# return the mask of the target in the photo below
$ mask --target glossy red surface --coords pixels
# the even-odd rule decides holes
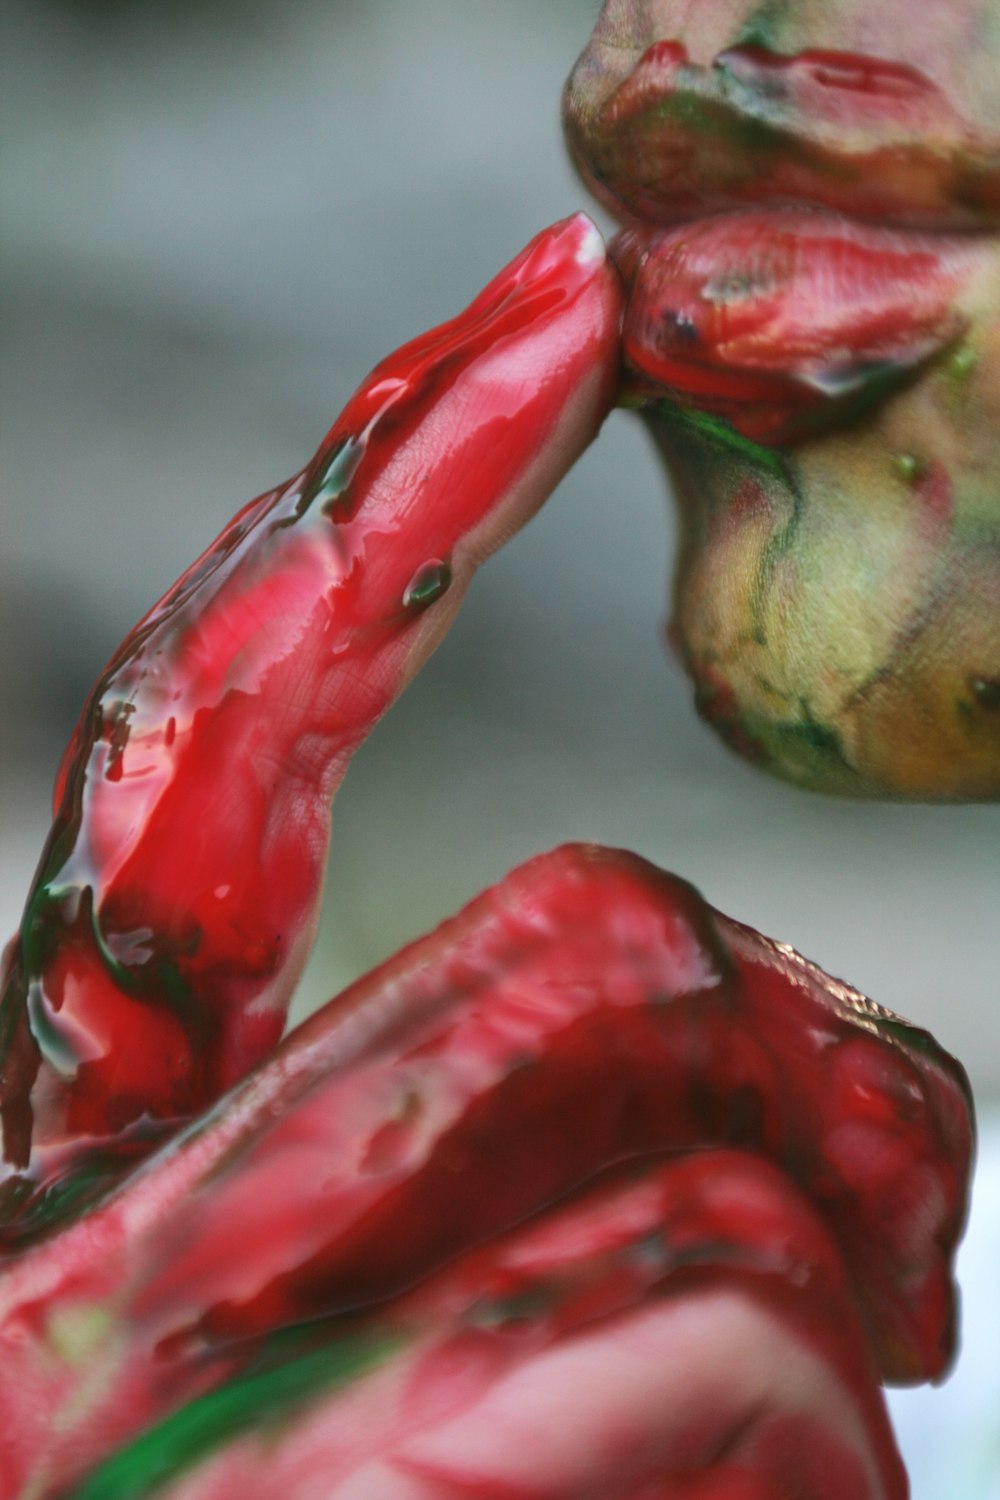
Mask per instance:
[[[956,292],[977,264],[978,247],[958,237],[922,236],[866,226],[805,209],[721,215],[665,231],[625,231],[612,248],[630,289],[623,344],[627,368],[626,391],[642,401],[665,396],[726,418],[737,431],[758,442],[778,446],[853,416],[905,380],[962,333],[966,323],[955,309]]]
[[[405,346],[375,369],[328,433],[315,458],[291,481],[248,505],[125,640],[91,694],[58,777],[53,825],[17,941],[8,949],[0,1037],[0,1101],[6,1166],[42,1178],[63,1170],[58,1150],[88,1137],[119,1136],[123,1155],[144,1150],[151,1120],[178,1123],[218,1097],[274,1046],[314,932],[327,848],[331,799],[352,753],[442,636],[477,563],[535,510],[600,426],[614,394],[620,314],[620,287],[594,227],[581,215],[544,232],[458,317]]]
[[[422,1288],[373,1313],[369,1323],[387,1352],[350,1389],[312,1396],[263,1438],[250,1422],[166,1494],[224,1497],[264,1477],[283,1493],[303,1494],[319,1472],[332,1495],[436,1497],[453,1493],[495,1496],[659,1493],[668,1473],[681,1494],[698,1479],[705,1494],[752,1482],[788,1495],[789,1474],[808,1481],[812,1497],[902,1497],[906,1485],[836,1248],[813,1212],[774,1168],[740,1152],[702,1152],[686,1160],[632,1166],[589,1194],[462,1257]],[[745,1358],[750,1327],[755,1357]]]
[[[697,1266],[698,1243],[725,1244],[727,1264],[787,1275],[792,1254],[818,1308],[828,1287],[850,1285],[874,1362],[886,1378],[911,1380],[939,1374],[952,1348],[951,1256],[964,1219],[972,1124],[962,1071],[923,1033],[890,1016],[793,954],[713,912],[692,889],[628,854],[571,846],[525,865],[455,918],[350,989],[300,1029],[209,1118],[153,1157],[89,1215],[10,1262],[0,1286],[0,1357],[8,1374],[0,1430],[9,1431],[7,1489],[37,1461],[38,1421],[67,1410],[67,1453],[94,1457],[181,1402],[233,1375],[266,1337],[287,1326],[354,1314],[402,1291],[462,1251],[506,1230],[624,1160],[664,1151],[697,1153],[671,1168],[669,1197],[644,1189],[622,1202],[659,1224],[679,1265]],[[520,1240],[512,1261],[489,1248],[470,1274],[479,1283],[488,1262],[509,1288],[573,1254],[612,1258],[628,1214],[579,1212],[569,1241],[556,1221]],[[86,1363],[86,1397],[79,1363],[51,1358],[51,1317],[74,1328],[96,1309],[109,1309],[103,1340]],[[766,1159],[745,1170],[766,1185],[741,1206],[741,1173],[701,1175],[700,1152],[730,1145]],[[821,1216],[836,1252],[821,1248],[808,1226]],[[21,1390],[33,1390],[32,1414],[22,1411]]]
[[[379,1045],[308,1094],[239,1154],[239,1171],[226,1183],[213,1174],[210,1204],[194,1195],[158,1254],[170,1247],[152,1299],[194,1337],[234,1337],[375,1297],[470,1239],[489,1235],[626,1154],[731,1142],[773,1157],[818,1194],[845,1248],[889,1378],[923,1378],[941,1371],[952,1337],[948,1255],[964,1217],[964,1182],[971,1141],[962,1076],[939,1057],[919,1061],[904,1032],[887,1047],[870,1037],[875,1011],[800,960],[717,920],[688,888],[630,857],[570,850],[527,865],[444,930],[341,1001],[379,1013],[389,994],[403,1010],[395,1036],[380,1029]],[[306,1139],[335,1170],[316,1171],[311,1182],[287,1174],[286,1163]],[[850,1109],[852,1070],[868,1065],[871,1093]],[[234,1267],[230,1248],[235,1224],[253,1256]],[[850,1125],[859,1131],[859,1150],[835,1157],[830,1141],[848,1141]],[[748,966],[735,983],[733,963]]]
[[[372,373],[300,475],[249,505],[127,639],[94,690],[59,774],[54,824],[19,937],[7,952],[0,1029],[0,1104],[8,1178],[0,1203],[6,1259],[0,1291],[0,1493],[32,1500],[223,1500],[260,1493],[365,1500],[579,1500],[582,1493],[646,1500],[904,1500],[907,1489],[877,1382],[938,1377],[954,1351],[953,1252],[964,1221],[973,1129],[965,1075],[928,1037],[781,947],[712,911],[691,888],[626,854],[579,846],[534,861],[352,988],[274,1051],[316,917],[332,796],[352,752],[441,636],[476,563],[531,513],[596,430],[615,393],[622,296],[593,228],[579,217],[544,233],[456,320],[409,344]],[[869,228],[783,205],[784,197],[904,221],[971,225],[997,213],[996,170],[929,80],[913,68],[817,49],[782,58],[757,46],[732,47],[698,70],[678,41],[649,48],[599,118],[610,197],[627,210],[670,219],[692,207],[769,206],[618,240],[631,298],[624,337],[633,398],[667,394],[723,418],[753,442],[796,438],[909,372],[963,330],[950,308],[966,262],[958,240]],[[735,134],[730,151],[703,150],[707,129]],[[927,503],[943,515],[952,500],[936,481]]]

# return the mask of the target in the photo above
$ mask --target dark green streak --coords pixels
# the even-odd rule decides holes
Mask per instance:
[[[404,592],[403,601],[404,607],[415,612],[423,610],[440,598],[449,588],[451,581],[451,570],[448,562],[435,559],[429,562],[419,569]]]
[[[852,769],[844,754],[840,737],[834,729],[807,716],[803,721],[780,725],[779,732],[785,738],[798,742],[823,759],[831,759],[838,762],[848,770]]]
[[[787,482],[789,478],[787,461],[780,450],[766,447],[741,434],[724,419],[692,408],[686,408],[668,400],[660,400],[650,405],[647,409],[685,426],[783,480]]]
[[[317,513],[335,520],[347,520],[355,501],[350,487],[366,450],[366,442],[355,438],[348,438],[341,441],[329,456],[308,474],[292,513],[279,521],[277,525],[291,525],[308,513],[315,503]]]
[[[381,1332],[344,1337],[273,1368],[241,1376],[189,1404],[115,1454],[68,1495],[65,1500],[142,1500],[214,1453],[219,1447],[254,1428],[272,1429],[318,1395],[329,1392],[382,1362],[398,1347],[400,1339]]]
[[[1000,679],[996,679],[981,677],[974,677],[970,682],[970,689],[974,700],[979,707],[990,712],[1000,711]]]
[[[778,33],[788,25],[790,7],[787,0],[766,0],[748,16],[736,38],[735,46],[756,46],[772,52],[778,52]]]
[[[934,1066],[945,1073],[958,1084],[974,1115],[975,1104],[970,1083],[962,1065],[942,1048],[931,1033],[897,1016],[875,1015],[874,1020],[882,1037],[896,1041],[909,1053],[926,1059]]]

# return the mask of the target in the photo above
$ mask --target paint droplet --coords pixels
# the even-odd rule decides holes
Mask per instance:
[[[973,677],[969,684],[972,696],[977,706],[986,710],[995,712],[1000,710],[1000,678]]]
[[[893,469],[896,474],[905,484],[912,485],[916,483],[926,475],[928,466],[925,461],[912,454],[906,453],[895,456],[893,460]]]
[[[448,563],[439,559],[430,559],[418,568],[404,591],[403,598],[404,607],[413,611],[420,611],[432,604],[446,592],[451,582],[451,570]]]
[[[950,371],[955,378],[961,381],[967,380],[975,368],[978,362],[978,357],[975,351],[967,346],[963,346],[954,352],[949,363]]]

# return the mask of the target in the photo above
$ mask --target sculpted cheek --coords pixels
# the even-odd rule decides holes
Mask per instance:
[[[613,246],[628,292],[623,339],[625,404],[640,408],[664,459],[682,515],[669,638],[694,683],[697,709],[734,750],[803,787],[853,796],[954,801],[1000,798],[1000,264],[1000,148],[994,108],[981,88],[981,59],[995,57],[998,35],[991,6],[928,7],[913,30],[893,36],[891,8],[855,3],[823,7],[684,6],[669,0],[610,0],[566,88],[564,114],[570,149],[587,182],[627,226]]]

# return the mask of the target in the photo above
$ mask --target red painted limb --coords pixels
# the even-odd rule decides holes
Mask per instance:
[[[478,562],[533,513],[597,430],[614,396],[621,304],[620,286],[594,227],[581,215],[546,230],[459,316],[402,348],[372,372],[328,434],[315,458],[291,481],[248,505],[127,638],[92,692],[60,771],[53,824],[18,938],[8,952],[0,1026],[0,1104],[6,1165],[39,1180],[62,1171],[59,1149],[82,1138],[115,1136],[122,1153],[143,1151],[155,1121],[178,1122],[204,1108],[274,1046],[315,928],[328,840],[331,799],[351,755],[444,633]],[[18,1182],[7,1192],[8,1213],[17,1212],[26,1185]]]
[[[820,1210],[843,1255],[881,1374],[906,1381],[940,1374],[953,1346],[951,1259],[964,1219],[971,1150],[970,1108],[961,1071],[925,1034],[895,1019],[796,956],[713,912],[691,888],[630,855],[572,846],[527,864],[446,924],[358,983],[300,1029],[212,1115],[148,1163],[83,1220],[22,1254],[0,1284],[0,1359],[9,1376],[0,1424],[29,1455],[39,1446],[33,1425],[79,1397],[80,1366],[53,1358],[44,1332],[52,1315],[73,1325],[104,1308],[128,1335],[121,1346],[108,1334],[85,1366],[91,1388],[125,1418],[144,1421],[196,1384],[226,1374],[227,1350],[291,1324],[358,1308],[396,1293],[463,1249],[502,1231],[626,1157],[733,1145],[771,1159]]]
[[[419,1290],[371,1313],[364,1321],[305,1330],[256,1367],[270,1370],[275,1396],[297,1358],[330,1358],[360,1339],[372,1352],[364,1369],[332,1392],[323,1382],[265,1424],[267,1394],[257,1414],[235,1403],[238,1424],[211,1427],[201,1463],[189,1461],[182,1439],[157,1443],[160,1464],[177,1469],[165,1491],[170,1500],[223,1500],[257,1486],[290,1498],[308,1495],[319,1477],[330,1496],[439,1500],[448,1495],[513,1500],[614,1494],[644,1500],[752,1500],[806,1492],[816,1500],[902,1500],[905,1481],[838,1250],[813,1210],[773,1166],[742,1153],[705,1151],[682,1160],[632,1165],[595,1190],[462,1257]],[[146,1468],[141,1445],[115,1462],[128,1464],[139,1497]]]

